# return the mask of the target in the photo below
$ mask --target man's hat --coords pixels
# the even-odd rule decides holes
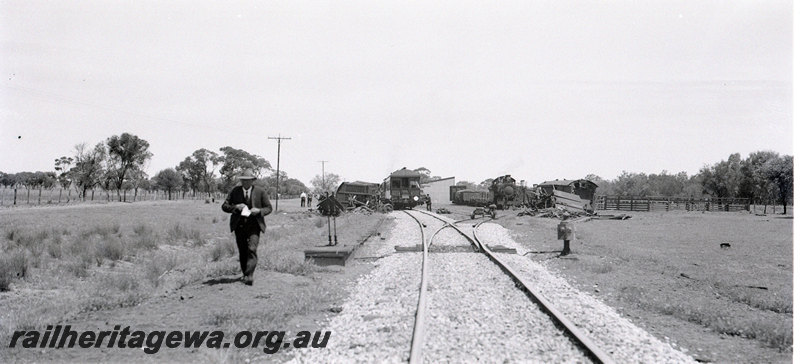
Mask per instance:
[[[252,172],[251,170],[244,170],[237,178],[241,180],[245,180],[256,179],[256,178]]]

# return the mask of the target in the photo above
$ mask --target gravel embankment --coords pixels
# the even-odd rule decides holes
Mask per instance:
[[[375,262],[379,265],[371,273],[360,278],[340,313],[331,320],[329,326],[324,329],[332,332],[327,347],[323,349],[309,349],[298,351],[296,356],[291,362],[314,363],[352,363],[405,362],[408,357],[418,297],[418,289],[421,276],[421,253],[404,253],[392,254],[396,245],[407,246],[419,243],[419,226],[410,218],[401,212],[395,212],[390,215],[394,218],[394,227],[386,240],[377,240],[383,244],[369,247],[368,256],[387,256]]]
[[[621,316],[612,308],[593,297],[573,287],[564,279],[552,273],[541,265],[521,255],[499,254],[499,258],[522,276],[522,278],[534,284],[542,295],[552,303],[577,326],[585,330],[593,340],[615,360],[621,363],[682,363],[695,362],[690,356],[681,352],[662,342]],[[486,223],[479,227],[478,237],[485,243],[498,244],[516,248],[519,253],[524,255],[525,249],[510,238],[506,229],[496,224]]]
[[[550,318],[528,299],[499,268],[482,254],[453,252],[432,252],[429,257],[428,313],[423,357],[425,362],[589,362],[578,348],[552,323]],[[422,253],[394,253],[394,246],[413,246],[420,243],[418,225],[404,213],[391,213],[395,226],[386,240],[377,240],[364,247],[367,256],[386,256],[376,261],[378,266],[369,274],[359,279],[341,313],[332,319],[327,329],[333,333],[326,349],[299,350],[292,362],[314,363],[387,362],[405,362],[408,358],[418,296]],[[576,325],[587,330],[595,341],[616,361],[627,363],[692,362],[691,358],[661,342],[623,318],[600,301],[571,287],[565,280],[550,273],[542,266],[521,255],[501,254],[501,258],[530,281]],[[486,223],[479,228],[479,237],[491,245],[504,245],[525,252],[500,225]],[[456,248],[469,243],[453,229],[446,229],[437,235],[433,243],[434,247]],[[427,239],[443,224],[430,217],[423,217]],[[462,230],[469,232],[470,226],[464,223]]]
[[[555,326],[547,315],[536,307],[504,274],[497,266],[480,254],[470,253],[440,253],[430,255],[430,277],[428,315],[426,322],[423,355],[425,362],[509,362],[526,361],[550,363],[555,362],[590,362],[576,346]]]

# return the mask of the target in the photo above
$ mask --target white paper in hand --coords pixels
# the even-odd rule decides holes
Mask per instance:
[[[251,215],[251,213],[250,209],[246,206],[242,209],[241,214],[241,216],[245,216],[246,217]]]

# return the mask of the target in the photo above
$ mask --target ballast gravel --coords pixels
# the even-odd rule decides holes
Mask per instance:
[[[527,298],[484,254],[456,252],[440,253],[429,253],[428,315],[426,322],[423,356],[425,362],[589,362],[582,352],[553,324],[551,319]],[[369,274],[359,278],[340,314],[332,319],[326,329],[333,332],[326,348],[298,350],[291,362],[314,363],[400,363],[408,360],[421,275],[422,254],[413,252],[395,253],[395,246],[412,246],[420,244],[420,229],[416,222],[403,212],[393,212],[389,216],[395,224],[388,238],[371,243],[368,255],[383,256],[375,261],[378,266]],[[670,363],[693,362],[692,358],[674,349],[637,327],[600,301],[572,287],[562,278],[548,271],[541,265],[521,255],[499,254],[500,258],[530,282],[572,322],[587,333],[611,358],[620,363]],[[488,223],[478,227],[478,237],[490,245],[502,245],[524,251],[500,225]],[[463,237],[452,229],[445,229],[434,237],[433,246],[456,246],[469,244]],[[426,225],[426,240],[443,224],[428,217],[420,217]],[[470,233],[472,228],[469,224],[458,224],[465,232]]]
[[[582,329],[613,359],[620,363],[694,363],[695,359],[662,342],[620,315],[612,308],[593,297],[573,287],[563,278],[547,270],[544,266],[521,255],[511,254],[497,254],[498,258],[521,275],[521,278],[533,283],[542,295],[552,303],[577,326]],[[516,248],[518,252],[526,250],[512,239],[505,228],[497,224],[485,223],[478,228],[478,238],[484,241]]]

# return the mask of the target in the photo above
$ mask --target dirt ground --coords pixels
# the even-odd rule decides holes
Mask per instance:
[[[554,254],[528,254],[569,279],[577,287],[602,300],[654,335],[684,350],[699,361],[728,362],[791,362],[791,347],[780,349],[774,346],[786,345],[786,324],[791,337],[792,300],[792,220],[773,215],[762,217],[744,214],[672,214],[634,214],[632,220],[577,222],[578,237],[572,244],[573,254],[567,259],[556,259]],[[223,330],[227,334],[241,330],[281,330],[290,335],[302,330],[324,330],[328,319],[337,313],[358,278],[375,267],[370,259],[349,261],[346,267],[331,266],[296,271],[260,263],[254,286],[248,287],[238,282],[236,273],[211,275],[180,287],[166,287],[136,305],[79,312],[45,324],[71,325],[74,330],[111,330],[116,324],[142,330]],[[7,342],[0,346],[0,362],[283,362],[292,357],[293,349],[281,350],[274,354],[265,354],[260,347],[245,349],[162,349],[156,354],[145,354],[141,350],[113,348],[69,349],[10,349]],[[555,238],[556,220],[521,217],[503,211],[497,221],[511,230],[514,238],[532,251],[560,250],[562,243]],[[319,245],[326,240],[326,227],[313,217],[305,217],[297,201],[280,202],[284,215],[268,217],[268,222],[281,227],[282,231],[291,236],[298,229],[310,229],[311,233],[298,235],[290,249]],[[226,232],[217,206],[165,204],[152,207],[162,209],[196,209],[202,217],[197,229],[225,237]],[[0,306],[9,307],[23,296],[43,295],[46,290],[33,279],[17,284],[12,292],[0,292]],[[444,206],[454,212],[449,216],[458,219],[467,217],[471,209],[459,206]],[[349,233],[343,227],[340,239],[358,241],[364,235]],[[80,210],[55,208],[52,213],[80,215]],[[155,223],[159,218],[146,214],[135,219]],[[377,231],[386,236],[392,224],[382,223]],[[223,263],[236,267],[235,257],[230,257]],[[733,247],[722,250],[719,242],[729,242]],[[207,224],[212,217],[220,217],[220,223]],[[100,213],[111,207],[91,206]],[[15,212],[3,210],[0,217],[6,217]],[[759,331],[770,329],[776,332],[771,336]],[[748,339],[746,332],[761,336]],[[721,333],[726,328],[734,327],[733,332]],[[764,327],[766,321],[776,324]]]

